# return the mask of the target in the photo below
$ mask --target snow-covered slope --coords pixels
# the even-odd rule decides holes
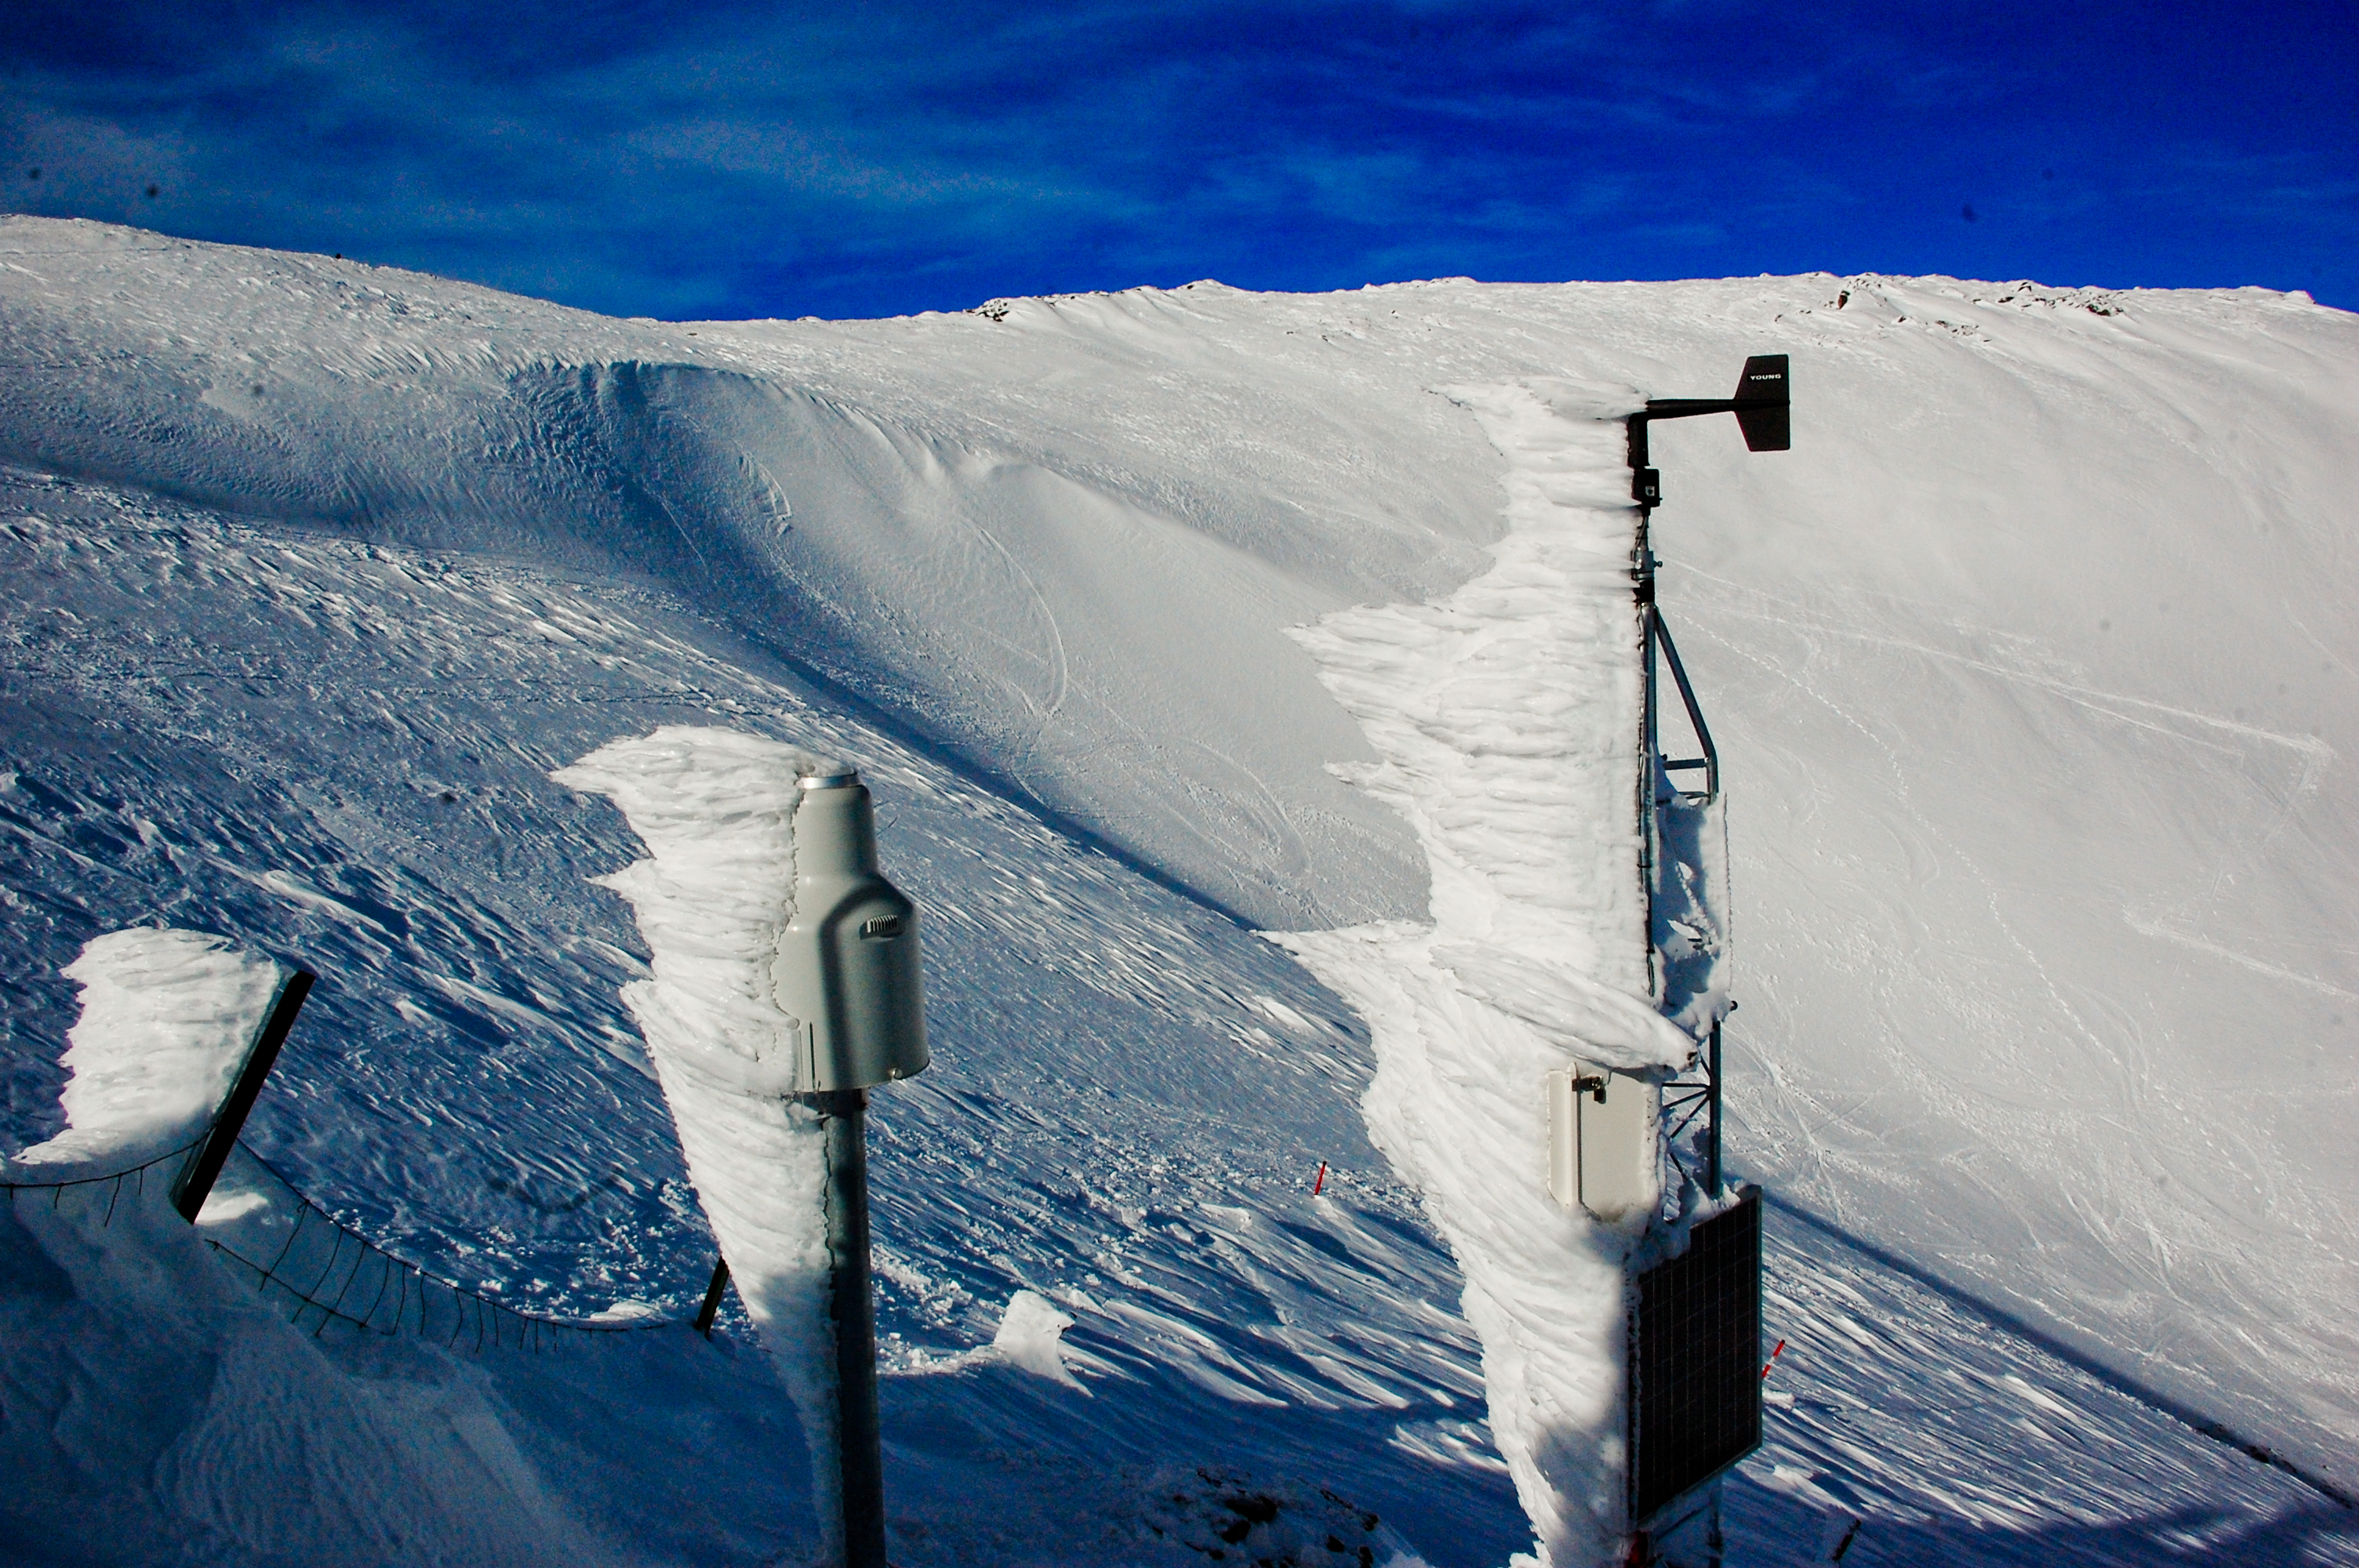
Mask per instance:
[[[926,903],[931,993],[932,1069],[877,1098],[871,1124],[895,1552],[903,1563],[1201,1562],[1152,1532],[1221,1527],[1217,1498],[1277,1490],[1317,1509],[1321,1485],[1412,1539],[1457,1543],[1436,1563],[1499,1562],[1528,1535],[1482,1425],[1481,1380],[1451,1258],[1367,1141],[1355,1100],[1370,1070],[1364,1029],[1286,955],[1216,913],[1062,834],[866,722],[676,600],[250,524],[114,490],[10,475],[5,505],[19,591],[11,607],[4,878],[24,938],[5,951],[12,1142],[52,1132],[76,989],[60,973],[88,935],[159,917],[299,958],[321,976],[248,1130],[306,1193],[433,1271],[525,1309],[583,1316],[632,1302],[691,1314],[714,1253],[621,989],[648,974],[628,906],[592,881],[643,854],[619,814],[546,777],[611,739],[679,722],[723,723],[859,761],[878,798],[887,870]],[[172,1285],[189,1255],[129,1260],[107,1233],[39,1231],[30,1191],[0,1261],[5,1464],[56,1483],[11,1496],[0,1541],[29,1560],[195,1562],[264,1561],[296,1550],[286,1511],[244,1498],[311,1496],[321,1468],[372,1464],[375,1413],[429,1411],[419,1465],[506,1441],[527,1457],[514,1484],[450,1492],[412,1540],[477,1540],[540,1486],[600,1541],[638,1562],[796,1561],[814,1544],[801,1440],[759,1357],[716,1352],[688,1335],[586,1363],[310,1340],[255,1349],[278,1369],[264,1388],[205,1371],[266,1332],[257,1317],[206,1318],[212,1290]],[[1058,1302],[1081,1394],[987,1352],[1020,1292]],[[308,1395],[364,1413],[224,1452],[212,1433]],[[357,1561],[410,1561],[378,1537],[386,1498],[371,1488],[339,1520]],[[1170,1502],[1174,1486],[1211,1492],[1192,1512]],[[147,1400],[164,1368],[181,1393]]]
[[[1495,1561],[1521,1538],[1474,1396],[1458,1271],[1360,1126],[1372,1050],[1342,1000],[1212,911],[1291,932],[1432,918],[1427,839],[1362,779],[1391,754],[1288,632],[1360,606],[1435,604],[1492,567],[1510,467],[1476,410],[1555,384],[1713,395],[1746,351],[1795,355],[1797,449],[1749,458],[1721,420],[1662,427],[1664,599],[1715,726],[1730,789],[1743,1010],[1731,1027],[1735,1166],[2111,1367],[2351,1485],[2359,1399],[2347,1310],[2359,1294],[2359,1186],[2340,1127],[2354,1091],[2354,609],[2340,586],[2359,403],[2359,326],[2294,296],[2093,292],[1875,278],[1538,287],[1427,283],[1319,297],[1253,297],[1209,284],[886,322],[665,326],[610,321],[416,276],[60,222],[0,224],[0,455],[9,461],[5,884],[21,936],[5,952],[12,1148],[53,1133],[73,956],[92,934],[158,916],[301,957],[326,976],[256,1131],[321,1195],[416,1253],[568,1310],[692,1295],[710,1253],[617,991],[643,953],[623,911],[585,881],[637,857],[618,819],[548,783],[547,771],[663,722],[723,723],[856,756],[879,791],[895,871],[932,911],[939,1066],[880,1113],[886,1323],[909,1367],[983,1345],[1017,1288],[1063,1302],[1082,1375],[1123,1382],[1127,1463],[1229,1454],[1378,1509],[1435,1561]],[[2004,1416],[1982,1412],[1989,1476],[2038,1521],[2288,1506],[2169,1464],[2058,1503]],[[929,1379],[976,1435],[908,1463],[946,1487],[972,1487],[993,1433],[1074,1420],[1071,1390],[1053,1417],[956,1370]],[[1845,1451],[1861,1505],[1939,1514],[1956,1496],[1892,1449]],[[1796,1249],[1775,1264],[1833,1281],[1875,1273],[1859,1255]],[[1339,1203],[1302,1195],[1321,1159],[1344,1175]]]

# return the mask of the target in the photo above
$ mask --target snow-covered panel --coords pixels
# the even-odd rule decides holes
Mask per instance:
[[[20,1152],[10,1163],[36,1181],[58,1166],[126,1168],[200,1138],[222,1105],[289,970],[270,957],[244,951],[222,936],[169,928],[134,927],[93,937],[63,973],[81,987],[81,1009],[61,1063],[71,1075],[59,1098],[68,1130]]]

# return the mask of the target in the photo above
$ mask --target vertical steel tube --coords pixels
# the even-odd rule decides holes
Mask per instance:
[[[1628,461],[1633,473],[1633,498],[1639,503],[1632,557],[1635,605],[1639,621],[1643,690],[1640,720],[1636,811],[1642,902],[1646,918],[1641,941],[1649,995],[1659,1003],[1664,979],[1656,944],[1655,920],[1657,861],[1655,804],[1657,760],[1658,752],[1655,645],[1655,564],[1650,543],[1651,501],[1643,480],[1647,470],[1647,416],[1635,413],[1625,420]]]
[[[828,1168],[826,1211],[831,1275],[831,1311],[836,1347],[839,1406],[838,1426],[844,1568],[888,1568],[886,1545],[864,1141],[864,1090],[829,1091],[814,1097],[821,1117]]]
[[[1665,977],[1657,944],[1656,910],[1658,892],[1658,830],[1656,795],[1659,749],[1655,632],[1657,621],[1652,596],[1655,584],[1650,574],[1639,582],[1637,607],[1641,633],[1642,702],[1638,752],[1637,806],[1638,854],[1645,920],[1642,942],[1649,995],[1658,1004],[1662,1001]]]
[[[1708,1043],[1706,1157],[1708,1194],[1713,1199],[1720,1198],[1723,1189],[1722,1153],[1722,1025],[1717,1020],[1712,1026]]]

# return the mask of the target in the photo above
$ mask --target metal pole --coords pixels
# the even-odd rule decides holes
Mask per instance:
[[[709,1284],[694,1325],[696,1332],[710,1339],[720,1306],[730,1279],[729,1270],[724,1257],[718,1257]]]
[[[1723,1193],[1721,1110],[1722,1107],[1722,1024],[1716,1020],[1712,1026],[1708,1044],[1708,1108],[1706,1136],[1707,1152],[1708,1195],[1717,1200]]]
[[[813,1097],[821,1118],[827,1162],[826,1213],[831,1276],[831,1311],[836,1346],[839,1407],[838,1435],[845,1568],[888,1568],[885,1529],[864,1140],[864,1090],[825,1091]]]
[[[1655,645],[1655,580],[1649,524],[1657,489],[1647,458],[1647,416],[1635,413],[1625,422],[1628,463],[1633,472],[1633,498],[1639,503],[1632,563],[1634,595],[1641,636],[1642,690],[1636,807],[1640,875],[1645,920],[1642,942],[1648,990],[1659,1002],[1663,978],[1658,961],[1655,935],[1656,872],[1656,759],[1658,752]]]
[[[295,970],[283,980],[272,1005],[206,1138],[191,1154],[173,1184],[169,1195],[173,1206],[186,1220],[194,1223],[235,1145],[266,1076],[289,1033],[315,977],[307,971]]]

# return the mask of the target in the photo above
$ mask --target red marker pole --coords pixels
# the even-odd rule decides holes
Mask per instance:
[[[1323,1185],[1323,1182],[1328,1167],[1327,1162],[1321,1161],[1314,1184],[1313,1196],[1319,1195]]]
[[[1777,1357],[1786,1346],[1786,1340],[1780,1338],[1773,1349],[1772,1355],[1765,1365],[1760,1377],[1766,1380]]]

